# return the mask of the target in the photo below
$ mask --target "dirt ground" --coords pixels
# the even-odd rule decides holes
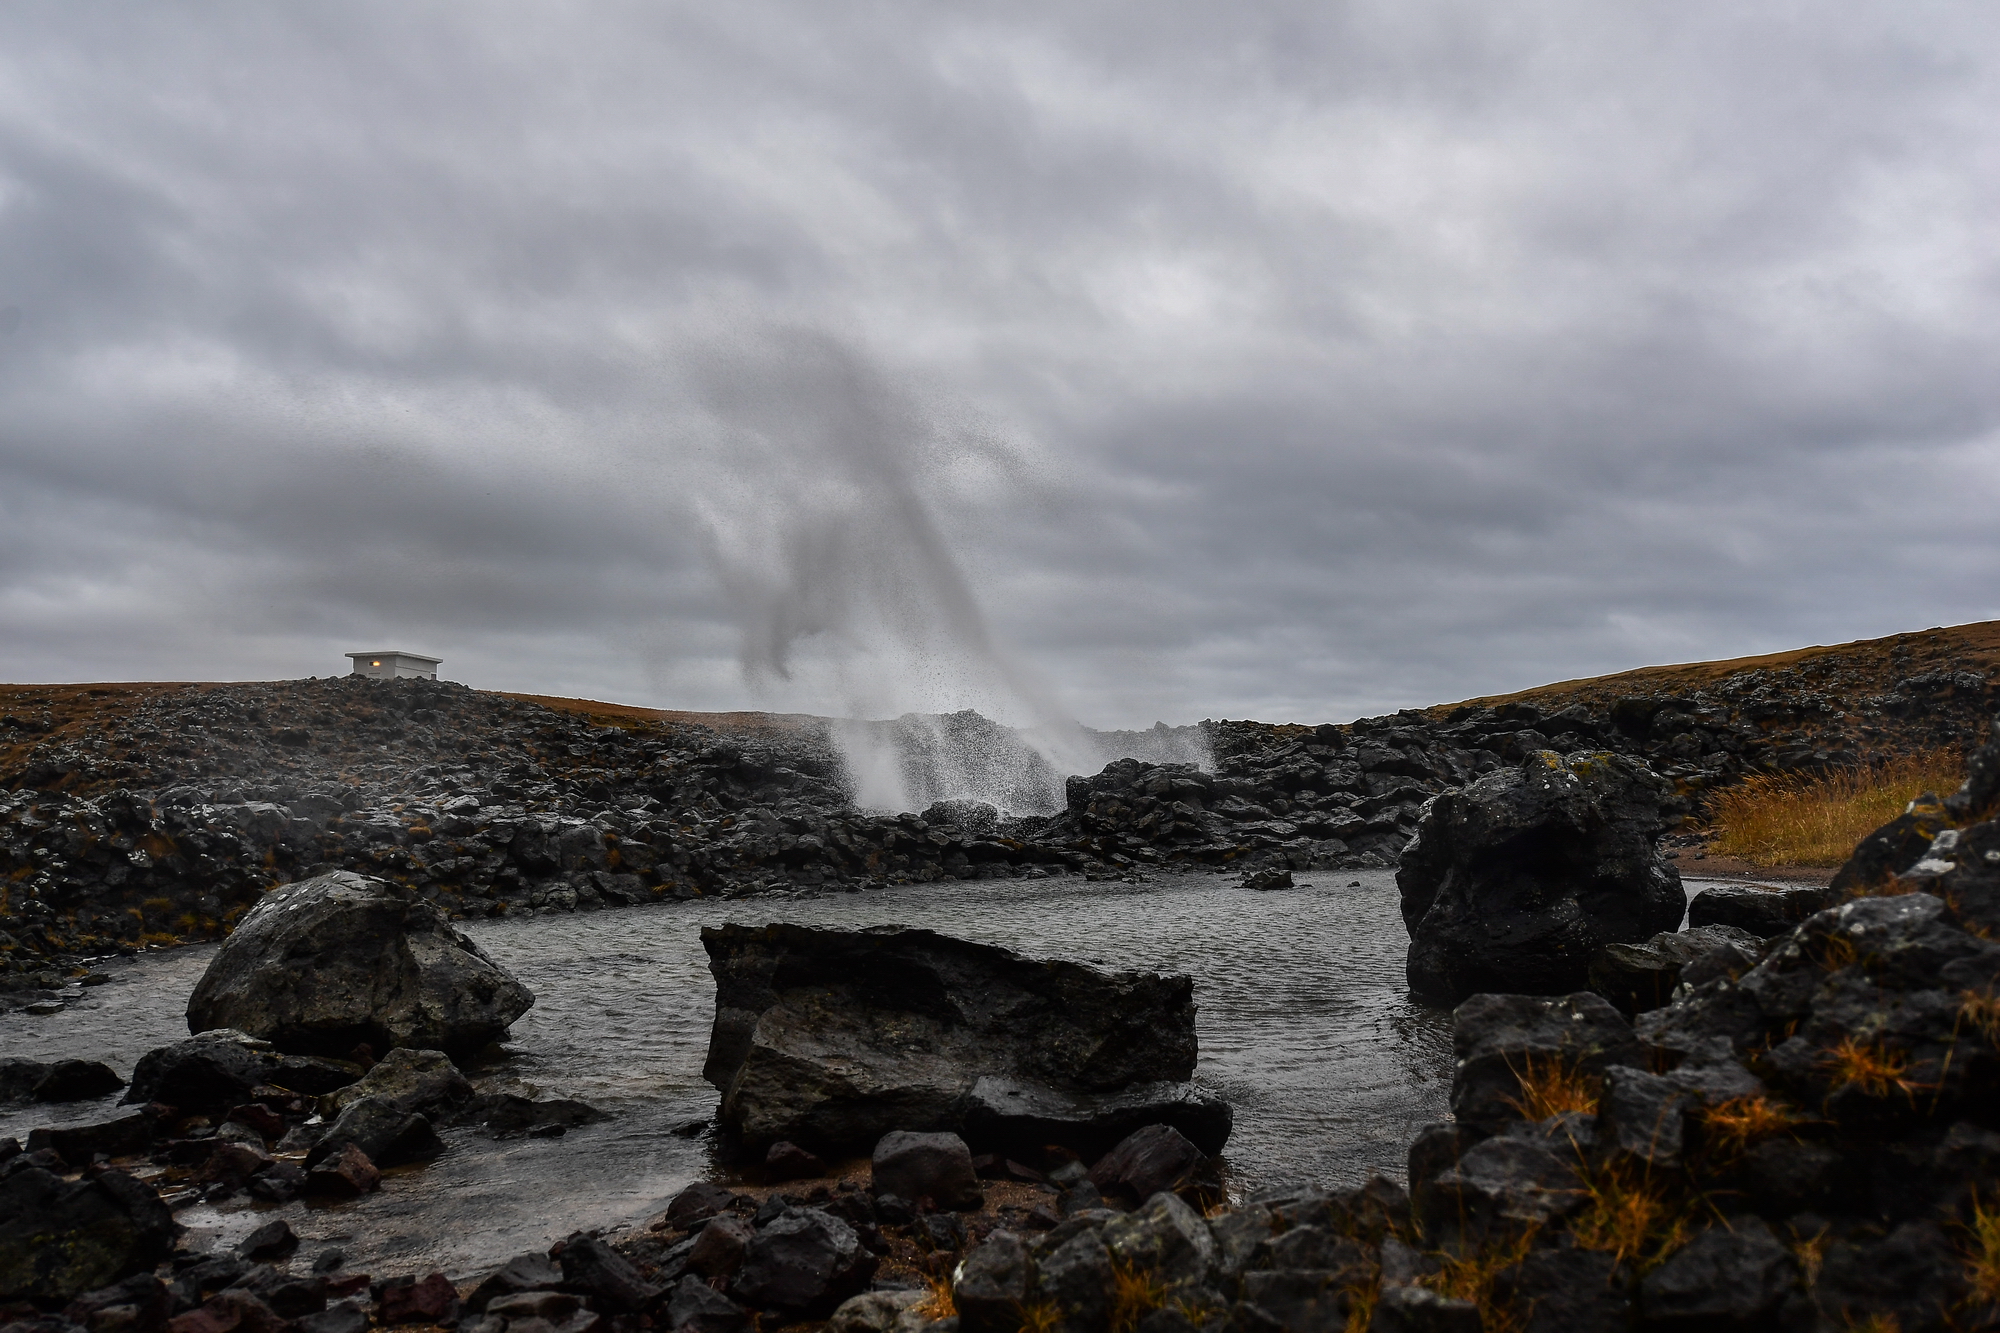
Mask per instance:
[[[1704,853],[1699,849],[1684,849],[1671,850],[1668,855],[1684,878],[1728,880],[1750,883],[1828,885],[1838,867],[1796,866],[1760,867],[1739,859]]]

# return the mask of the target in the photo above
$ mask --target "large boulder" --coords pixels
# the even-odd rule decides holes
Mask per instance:
[[[1196,1060],[1195,1009],[1190,978],[1149,973],[1105,973],[1070,962],[1033,960],[1005,949],[897,927],[847,931],[774,924],[704,928],[702,936],[717,985],[717,1005],[704,1076],[723,1093],[720,1123],[746,1147],[759,1151],[781,1138],[823,1150],[868,1151],[890,1130],[959,1132],[976,1150],[1034,1149],[1055,1140],[1095,1155],[1145,1123],[1170,1123],[1207,1152],[1219,1151],[1229,1132],[1228,1106],[1189,1082]]]
[[[260,901],[222,946],[194,990],[187,1007],[190,1031],[232,1027],[294,1052],[340,1055],[365,1042],[379,1052],[398,1046],[470,1051],[498,1038],[535,1002],[532,993],[451,925],[441,911],[404,887],[348,872],[335,872],[281,887]]]
[[[1584,988],[1592,958],[1608,943],[1638,943],[1678,925],[1686,905],[1678,873],[1655,846],[1667,823],[1662,807],[1672,796],[1671,786],[1638,761],[1607,752],[1533,752],[1519,768],[1501,770],[1433,799],[1402,857],[1397,876],[1404,922],[1412,937],[1406,970],[1413,993],[1451,1003],[1479,992],[1562,994]]]

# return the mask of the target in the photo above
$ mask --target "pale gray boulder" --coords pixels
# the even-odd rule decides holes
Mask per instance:
[[[231,1027],[296,1053],[342,1055],[364,1042],[382,1054],[394,1046],[471,1051],[499,1038],[535,1001],[530,991],[451,925],[440,910],[404,887],[349,872],[335,872],[275,889],[247,914],[216,955],[189,999],[188,1020],[191,1032]]]

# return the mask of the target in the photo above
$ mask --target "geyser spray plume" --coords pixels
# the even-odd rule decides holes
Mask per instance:
[[[710,355],[700,369],[702,385],[731,464],[726,490],[701,502],[709,553],[742,627],[744,673],[762,692],[805,697],[840,717],[833,730],[860,805],[916,810],[942,799],[978,799],[1018,814],[1059,808],[1065,774],[1097,770],[1107,758],[1092,736],[1065,715],[1051,692],[1000,648],[923,489],[949,445],[928,415],[850,348],[825,333],[786,329],[735,355]],[[1021,729],[991,726],[988,718],[1019,724]]]

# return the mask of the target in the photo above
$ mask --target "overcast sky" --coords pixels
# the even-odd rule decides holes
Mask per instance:
[[[399,646],[444,657],[444,675],[482,686],[695,708],[1056,710],[1102,727],[1225,716],[1330,720],[1659,662],[1776,650],[2000,616],[2000,26],[1981,3],[1566,3],[898,4],[120,3],[0,6],[0,679],[265,679],[341,672],[344,651]]]

